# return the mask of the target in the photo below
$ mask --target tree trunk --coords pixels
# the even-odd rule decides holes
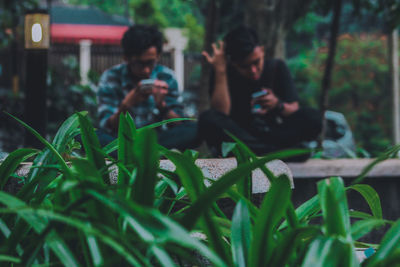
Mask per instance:
[[[334,3],[333,16],[330,33],[329,48],[328,56],[326,62],[324,74],[322,81],[321,95],[320,102],[320,111],[323,117],[323,123],[321,135],[319,141],[319,147],[322,147],[322,143],[325,137],[326,128],[327,124],[324,114],[328,107],[328,94],[331,84],[331,79],[335,56],[336,52],[337,38],[339,33],[340,21],[342,5],[342,0],[336,0]]]
[[[305,0],[301,1],[295,0],[248,0],[245,13],[245,18],[247,25],[254,28],[258,34],[261,42],[265,48],[266,56],[272,58],[285,58],[285,39],[288,31],[293,25],[297,19],[301,17],[307,12],[309,5],[313,0]]]
[[[388,35],[389,58],[390,66],[390,73],[392,90],[393,102],[393,113],[392,117],[393,121],[393,140],[394,144],[400,143],[400,103],[399,80],[399,70],[398,47],[399,49],[398,42],[398,33],[396,28],[390,33]]]
[[[211,55],[211,43],[215,42],[216,36],[219,17],[219,6],[216,0],[209,0],[207,4],[206,12],[206,16],[205,37],[203,50],[209,52]],[[201,73],[200,86],[198,94],[198,112],[200,113],[208,109],[210,104],[209,95],[209,83],[211,67],[207,61],[203,57],[201,65]]]

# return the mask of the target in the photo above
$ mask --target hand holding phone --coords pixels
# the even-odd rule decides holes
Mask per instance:
[[[257,98],[259,98],[263,96],[268,95],[269,93],[267,90],[263,89],[262,90],[255,92],[251,95],[252,99],[252,113],[255,114],[259,114],[263,113],[263,109],[261,105],[258,103],[257,102]]]
[[[269,92],[266,90],[262,90],[260,91],[254,92],[252,95],[252,99],[255,99],[265,95],[268,95]]]
[[[148,92],[153,90],[155,83],[156,80],[154,79],[146,79],[141,81],[140,80],[139,90],[142,92]]]

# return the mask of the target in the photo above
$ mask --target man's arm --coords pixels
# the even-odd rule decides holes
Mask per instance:
[[[290,115],[295,112],[299,109],[299,105],[297,93],[295,89],[293,80],[290,74],[289,70],[286,65],[282,60],[276,60],[272,71],[274,76],[277,81],[274,85],[274,89],[268,88],[262,88],[267,93],[257,98],[252,100],[252,105],[257,104],[261,105],[260,114],[267,114],[268,112],[273,110],[278,111],[279,114],[285,117]],[[279,96],[275,93],[275,91],[280,93]]]
[[[281,103],[280,112],[282,116],[288,116],[295,112],[299,109],[298,95],[296,90],[292,76],[286,64],[283,60],[277,60],[276,64],[278,81],[276,85],[280,87],[277,89],[283,92]]]
[[[211,97],[211,107],[227,115],[229,115],[231,107],[231,103],[228,85],[227,75],[226,60],[224,52],[224,45],[221,40],[219,43],[219,49],[216,44],[212,44],[213,52],[213,56],[210,56],[207,52],[203,51],[202,55],[203,54],[208,62],[213,66],[215,74],[214,87]]]
[[[160,79],[157,82],[160,86],[153,95],[159,113],[158,117],[162,120],[165,119],[180,118],[184,117],[183,107],[180,101],[178,101],[179,95],[178,85],[175,74],[171,69],[165,68],[161,72],[157,74],[157,79]]]
[[[147,99],[152,92],[150,91],[137,90],[138,86],[134,87],[121,101],[122,90],[122,86],[119,72],[115,69],[111,69],[104,72],[100,79],[97,92],[98,104],[99,102],[98,111],[100,122],[100,128],[107,129],[117,132],[118,128],[120,114],[127,112],[130,108]]]
[[[118,130],[119,118],[121,113],[125,113],[126,112],[133,106],[137,103],[140,96],[138,98],[138,91],[135,87],[127,94],[121,103],[118,107],[117,111],[111,116],[108,118],[106,126],[111,129],[115,132]]]

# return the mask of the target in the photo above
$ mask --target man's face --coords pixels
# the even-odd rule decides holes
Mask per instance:
[[[129,58],[125,58],[126,61],[128,65],[132,75],[136,78],[141,79],[145,79],[149,78],[152,71],[159,58],[159,55],[155,46],[152,46],[146,50],[141,54],[137,56],[133,56]]]
[[[232,64],[239,73],[248,79],[253,80],[258,80],[261,76],[263,70],[264,64],[264,50],[262,46],[256,46],[251,54],[250,54],[243,60],[236,62],[232,62]]]

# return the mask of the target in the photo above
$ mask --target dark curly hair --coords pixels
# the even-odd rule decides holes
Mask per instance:
[[[125,32],[121,41],[121,47],[122,45],[124,55],[128,57],[141,55],[145,51],[150,47],[155,46],[159,55],[162,52],[163,36],[161,32],[154,26],[136,24],[132,26]]]
[[[253,51],[255,47],[260,45],[259,40],[257,34],[255,30],[249,27],[244,25],[240,25],[228,33],[224,38],[225,48],[225,52],[229,59],[236,61],[240,61],[247,57]]]

